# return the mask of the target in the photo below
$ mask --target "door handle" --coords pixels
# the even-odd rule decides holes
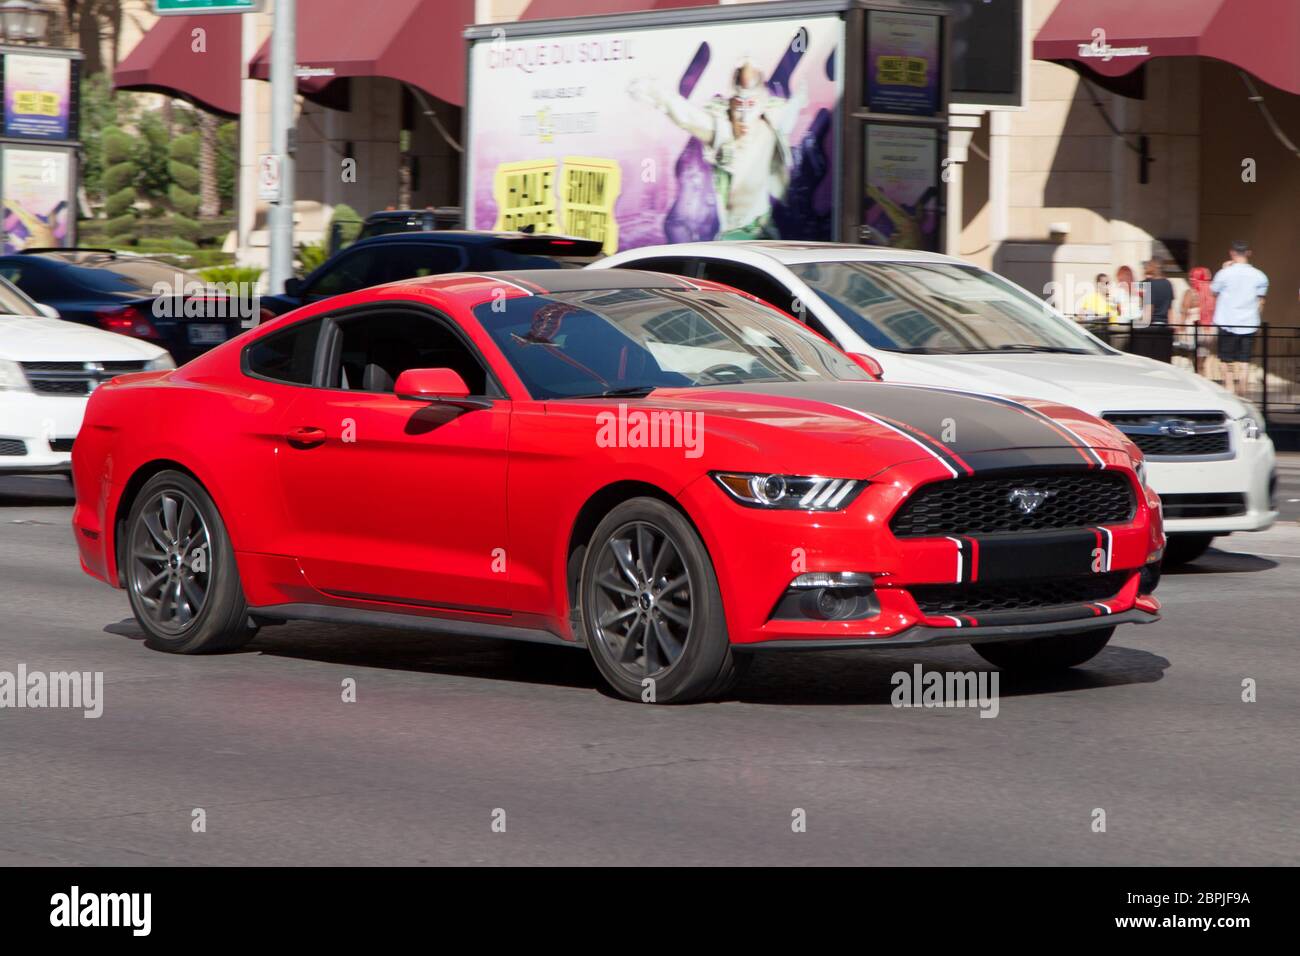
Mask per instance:
[[[310,447],[322,444],[326,439],[326,434],[323,429],[310,426],[300,426],[289,431],[286,436],[287,440],[293,445],[305,447]]]

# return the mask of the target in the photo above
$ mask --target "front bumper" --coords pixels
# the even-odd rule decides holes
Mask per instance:
[[[1228,534],[1234,532],[1266,530],[1279,516],[1272,503],[1276,463],[1273,442],[1265,435],[1257,439],[1235,438],[1233,458],[1215,461],[1147,459],[1148,481],[1160,496],[1179,496],[1171,499],[1189,503],[1193,506],[1205,496],[1240,495],[1244,501],[1239,513],[1221,516],[1180,517],[1173,507],[1166,506],[1164,520],[1166,533]]]
[[[1153,496],[1137,494],[1138,509],[1129,521],[1100,528],[1004,535],[999,538],[895,537],[888,523],[903,500],[922,484],[951,477],[932,460],[903,463],[873,477],[867,489],[844,511],[829,513],[766,511],[736,505],[709,478],[692,483],[679,496],[708,546],[720,585],[730,641],[735,647],[842,647],[954,643],[1088,631],[1119,623],[1157,619],[1160,603],[1147,593],[1140,570],[1153,562],[1164,542]],[[834,620],[777,613],[794,578],[812,572],[870,574],[875,607],[851,619]],[[1039,601],[1037,585],[1088,583],[1067,598]],[[1010,610],[1003,610],[987,590],[1005,586],[1019,590]],[[1133,478],[1126,454],[1102,450],[1111,466]],[[957,609],[951,610],[941,592],[958,589]]]
[[[986,626],[964,629],[918,624],[891,636],[865,639],[791,640],[773,640],[751,645],[752,650],[822,650],[940,646],[945,645],[985,643],[1079,633],[1125,623],[1141,624],[1152,623],[1160,619],[1159,612],[1135,606],[1130,610],[1093,619],[1087,622],[1075,620],[1016,625]]]
[[[71,454],[67,451],[53,451],[51,441],[67,442],[74,438],[80,429],[87,402],[87,396],[48,396],[27,392],[0,390],[0,438],[22,441],[26,454],[0,456],[0,474],[66,473],[70,471]]]

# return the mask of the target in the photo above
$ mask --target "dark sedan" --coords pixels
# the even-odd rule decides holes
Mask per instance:
[[[242,320],[258,318],[247,313],[252,307],[252,296],[233,296],[207,287],[197,275],[157,259],[119,254],[109,250],[70,249],[27,252],[0,257],[0,273],[34,300],[57,309],[63,319],[143,339],[166,349],[179,365],[240,333]]]
[[[263,296],[261,307],[277,315],[309,303],[384,283],[452,272],[481,272],[544,268],[582,267],[592,262],[600,253],[600,242],[560,236],[451,230],[389,234],[360,240],[331,257],[304,279],[289,279],[284,294]]]

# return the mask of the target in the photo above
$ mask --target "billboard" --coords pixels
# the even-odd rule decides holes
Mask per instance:
[[[839,17],[827,16],[509,38],[507,30],[471,44],[466,213],[470,229],[516,229],[525,227],[601,240],[606,252],[651,244],[726,238],[831,239],[834,220],[834,181],[843,27]]]
[[[939,114],[941,106],[940,84],[941,54],[941,18],[936,15],[872,10],[867,13],[866,88],[864,101],[871,113],[929,116]]]
[[[3,134],[8,137],[31,139],[68,140],[76,136],[71,124],[73,66],[70,57],[5,53],[3,57],[4,121]]]
[[[28,248],[64,247],[70,244],[72,181],[71,152],[67,149],[38,149],[5,144],[0,149],[0,187],[3,191],[4,255]]]
[[[938,251],[940,238],[939,200],[940,196],[939,157],[940,140],[937,130],[928,127],[870,123],[866,127],[865,186],[862,222],[870,231],[871,242],[902,248]]]

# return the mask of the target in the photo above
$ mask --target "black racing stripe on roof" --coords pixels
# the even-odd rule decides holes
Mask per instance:
[[[486,279],[498,274],[502,279],[523,284],[531,288],[539,288],[548,293],[559,293],[627,289],[688,289],[694,287],[681,277],[632,269],[539,269],[535,270],[516,270],[482,274]]]

